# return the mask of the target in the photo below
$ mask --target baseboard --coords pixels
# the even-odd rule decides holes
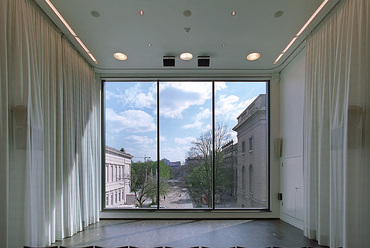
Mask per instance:
[[[281,220],[295,227],[301,229],[299,230],[303,230],[303,221],[289,215],[282,213],[281,216]]]

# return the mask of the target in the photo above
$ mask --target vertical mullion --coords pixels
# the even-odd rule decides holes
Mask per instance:
[[[215,181],[216,177],[215,172],[215,82],[213,79],[212,84],[212,209],[215,209]]]
[[[157,80],[157,210],[159,209],[160,201],[160,135],[160,131],[159,122],[160,124],[159,115],[159,110],[160,112],[159,105],[159,80]]]
[[[102,200],[101,205],[102,209],[106,209],[106,195],[105,168],[105,135],[106,131],[105,120],[105,87],[106,81],[102,79],[101,84],[101,93],[102,91],[101,100],[101,147],[102,151],[101,155],[102,161],[101,159],[102,165],[101,182],[101,191],[102,195],[101,198]]]

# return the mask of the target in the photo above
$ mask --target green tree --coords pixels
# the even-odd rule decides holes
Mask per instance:
[[[157,168],[157,161],[147,161],[145,162],[132,163],[131,170],[131,189],[135,194],[140,207],[143,207],[144,202],[149,199],[151,199],[153,204],[157,202]],[[160,196],[166,195],[170,190],[170,186],[168,183],[170,176],[170,168],[161,160],[159,164],[160,175],[159,179],[160,191]]]
[[[196,141],[192,142],[192,145],[188,153],[189,157],[188,162],[188,176],[187,178],[189,186],[189,193],[197,207],[201,207],[203,205],[207,205],[208,207],[212,207],[213,178],[212,157],[213,146],[212,129],[202,134]],[[229,167],[224,164],[224,156],[222,152],[222,145],[226,143],[229,139],[229,135],[227,131],[227,126],[222,124],[218,123],[215,130],[215,142],[214,146],[215,152],[215,194],[220,197],[223,193],[226,187],[233,183],[233,174]]]

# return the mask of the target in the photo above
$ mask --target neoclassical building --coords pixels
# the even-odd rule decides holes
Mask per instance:
[[[127,205],[127,195],[131,193],[130,187],[131,177],[131,160],[133,156],[125,152],[123,148],[119,150],[106,146],[105,149],[105,204],[107,208],[114,208],[122,206]]]
[[[232,129],[237,132],[238,141],[237,148],[237,179],[238,183],[237,190],[237,206],[241,208],[267,208],[268,188],[267,140],[266,102],[266,94],[260,94],[238,117],[238,124]]]

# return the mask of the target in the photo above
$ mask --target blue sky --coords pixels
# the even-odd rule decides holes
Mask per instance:
[[[105,82],[105,110],[106,132],[106,145],[117,149],[125,148],[126,152],[134,156],[133,161],[143,161],[145,156],[154,161],[157,160],[157,89],[156,82]],[[172,161],[179,161],[184,162],[192,141],[196,140],[200,135],[211,128],[212,120],[212,82],[160,82],[159,90],[160,100],[159,117],[160,129],[160,159],[166,158]],[[231,137],[236,141],[236,133],[231,130],[237,123],[237,116],[260,94],[266,94],[266,84],[262,82],[219,82],[215,81],[216,122],[227,124]]]

